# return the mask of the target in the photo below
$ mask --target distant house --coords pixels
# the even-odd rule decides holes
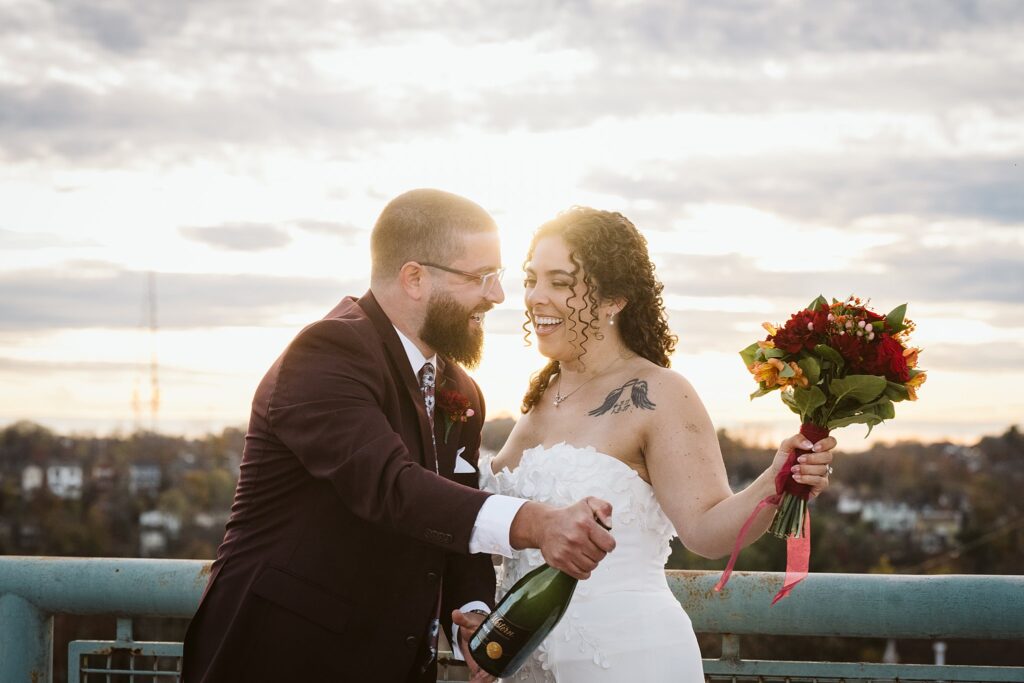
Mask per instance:
[[[139,515],[139,553],[141,557],[150,557],[159,556],[165,553],[170,540],[177,538],[181,528],[181,522],[179,517],[170,513],[158,510],[148,510]]]
[[[162,480],[161,471],[159,465],[152,463],[139,463],[130,466],[129,479],[129,489],[132,494],[136,494],[141,492],[150,493],[155,493],[159,492]]]
[[[946,548],[954,546],[962,527],[963,514],[956,510],[937,509],[925,508],[919,515],[914,532],[916,539],[923,550],[930,553],[934,553]]]
[[[27,497],[42,486],[44,482],[44,469],[36,465],[28,465],[22,470],[21,485],[22,494]]]
[[[864,502],[858,498],[849,495],[845,493],[841,493],[838,498],[836,508],[838,513],[843,514],[857,514],[862,512],[864,506]]]
[[[114,489],[117,478],[117,473],[116,468],[108,464],[95,464],[92,469],[90,475],[91,484],[98,490],[103,491],[109,491]]]
[[[77,499],[81,497],[84,479],[82,466],[75,464],[55,464],[47,467],[46,475],[47,485],[50,491],[58,497],[66,499]]]
[[[908,533],[915,530],[919,514],[907,504],[902,502],[897,504],[881,501],[864,502],[861,512],[861,520],[874,526],[876,530],[889,533]]]

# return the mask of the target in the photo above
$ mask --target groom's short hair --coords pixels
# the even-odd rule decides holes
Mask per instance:
[[[461,196],[435,189],[415,189],[402,194],[390,201],[379,216],[371,235],[371,282],[380,283],[396,277],[404,264],[410,261],[446,264],[461,257],[464,249],[462,236],[469,233],[496,231],[497,225],[491,216],[479,205]]]

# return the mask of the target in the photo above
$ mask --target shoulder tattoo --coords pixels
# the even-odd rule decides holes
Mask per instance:
[[[648,385],[646,381],[633,378],[609,393],[605,398],[603,403],[596,409],[589,411],[588,416],[599,416],[609,413],[615,414],[627,411],[634,407],[645,410],[654,410],[656,405],[648,399]],[[628,396],[624,396],[628,387],[629,391]]]

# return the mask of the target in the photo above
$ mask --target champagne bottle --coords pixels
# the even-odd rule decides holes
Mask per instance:
[[[470,652],[475,662],[486,672],[496,677],[508,677],[515,673],[561,619],[575,590],[578,580],[544,563],[522,577],[509,591],[470,638]]]

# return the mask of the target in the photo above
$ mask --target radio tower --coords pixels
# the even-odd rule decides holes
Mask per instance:
[[[157,337],[158,326],[157,321],[156,286],[155,272],[149,271],[147,277],[147,291],[144,299],[145,323],[149,330],[150,350],[149,369],[150,389],[149,406],[151,431],[157,431],[160,400],[160,394],[158,374]],[[132,399],[132,404],[137,430],[141,428],[142,418],[142,405],[139,386],[139,377],[136,376]]]
[[[150,368],[150,408],[151,430],[155,432],[158,426],[158,417],[160,402],[160,393],[158,375],[157,342],[157,314],[156,291],[156,280],[154,271],[148,271],[148,303],[149,333],[151,345]]]

